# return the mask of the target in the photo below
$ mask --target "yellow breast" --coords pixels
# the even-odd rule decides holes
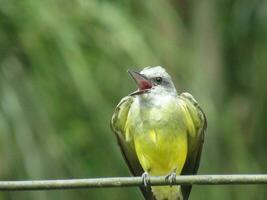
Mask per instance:
[[[187,154],[187,128],[185,122],[185,117],[183,112],[175,102],[170,102],[168,105],[163,106],[165,107],[157,106],[146,108],[142,108],[141,112],[137,111],[130,113],[128,124],[129,129],[127,131],[131,135],[132,135],[137,156],[144,170],[151,174],[156,176],[169,174],[175,170],[177,174],[180,174],[185,162]]]
[[[185,133],[177,134],[179,133],[172,133],[167,130],[164,133],[164,129],[160,130],[151,129],[146,131],[142,134],[136,134],[134,141],[135,146],[137,155],[140,162],[145,171],[149,172],[152,175],[158,176],[161,175],[167,175],[175,170],[179,175],[185,162],[186,157],[187,153],[187,139]]]

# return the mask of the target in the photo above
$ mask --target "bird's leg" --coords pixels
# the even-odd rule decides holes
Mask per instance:
[[[144,172],[141,177],[142,177],[142,179],[144,187],[147,187],[150,183],[150,176],[148,172]]]
[[[165,177],[166,182],[168,179],[170,182],[170,186],[173,186],[176,182],[176,167],[172,172]]]

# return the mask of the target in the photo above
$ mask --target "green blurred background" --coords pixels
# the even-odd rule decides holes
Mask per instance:
[[[267,125],[266,121],[267,111],[267,65],[267,1],[261,0],[193,0],[189,1],[183,0],[120,0],[115,1],[101,0],[78,0],[74,1],[52,0],[39,1],[35,0],[0,0],[0,180],[58,179],[121,176],[128,176],[129,172],[117,147],[115,138],[109,127],[109,121],[116,105],[122,97],[135,90],[135,85],[126,72],[127,69],[141,69],[146,66],[162,65],[171,74],[179,92],[188,91],[194,95],[206,113],[209,122],[199,174],[267,173]],[[0,192],[0,199],[15,200],[77,199],[108,200],[127,199],[131,200],[142,199],[137,188],[117,188],[115,189],[98,189],[38,192]],[[201,200],[213,199],[222,200],[236,200],[267,199],[267,186],[195,186],[190,199]]]

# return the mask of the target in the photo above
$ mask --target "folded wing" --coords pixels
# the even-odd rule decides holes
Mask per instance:
[[[130,96],[126,96],[126,97],[122,99],[120,103],[117,106],[112,117],[111,123],[111,127],[116,136],[119,145],[124,158],[131,172],[134,176],[141,176],[144,172],[137,157],[133,141],[133,137],[127,133],[126,129],[126,125],[128,117],[128,113],[130,109],[134,97]],[[152,194],[151,189],[142,187],[140,187],[141,190],[146,200],[154,200],[154,198]]]
[[[194,125],[195,130],[194,131],[195,133],[188,132],[188,149],[191,149],[188,153],[187,159],[182,171],[182,175],[189,175],[196,174],[199,167],[199,165],[204,139],[204,133],[207,127],[207,122],[206,117],[203,111],[197,102],[190,93],[182,93],[179,97],[185,102],[188,113],[189,112]],[[192,186],[183,186],[181,187],[184,200],[187,200],[191,191]]]

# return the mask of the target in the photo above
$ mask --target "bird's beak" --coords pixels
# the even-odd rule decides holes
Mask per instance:
[[[144,91],[146,91],[152,88],[152,83],[147,77],[142,74],[141,74],[138,72],[130,70],[128,70],[128,71],[131,76],[135,81],[137,84],[139,91],[139,92]]]

